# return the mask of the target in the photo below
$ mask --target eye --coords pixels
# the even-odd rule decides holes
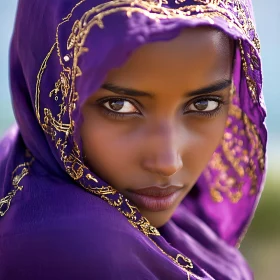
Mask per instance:
[[[190,104],[190,106],[188,106],[187,111],[205,112],[209,112],[217,110],[220,106],[221,104],[221,100],[218,99],[214,100],[213,98],[211,99],[208,98],[207,100],[206,98],[204,99],[197,100]]]
[[[103,106],[109,110],[114,112],[126,114],[134,113],[138,113],[139,112],[138,110],[130,101],[122,99],[110,99],[103,103]]]

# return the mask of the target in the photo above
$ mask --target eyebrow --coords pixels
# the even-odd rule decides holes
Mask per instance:
[[[129,96],[132,97],[148,97],[153,98],[154,94],[139,90],[123,87],[110,83],[106,83],[101,86],[101,88],[102,88],[110,91],[116,94]],[[232,80],[221,80],[219,81],[214,83],[209,86],[192,91],[185,94],[185,96],[189,97],[201,95],[206,94],[208,94],[222,90],[226,88],[232,84]]]

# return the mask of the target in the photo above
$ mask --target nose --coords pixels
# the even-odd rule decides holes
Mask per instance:
[[[157,131],[153,129],[153,136],[145,138],[147,142],[146,153],[145,151],[146,156],[143,162],[143,168],[148,171],[166,177],[172,176],[177,172],[183,167],[183,162],[181,154],[182,150],[180,146],[182,145],[182,141],[178,132],[175,131],[177,130],[166,126]]]

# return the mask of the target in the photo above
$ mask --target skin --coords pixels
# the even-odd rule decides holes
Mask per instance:
[[[90,169],[129,199],[129,190],[136,190],[151,186],[159,186],[174,185],[181,186],[180,195],[172,207],[166,210],[156,212],[139,208],[140,212],[156,227],[162,226],[170,219],[176,208],[193,187],[219,144],[224,133],[230,100],[230,83],[232,75],[233,48],[232,43],[223,33],[214,29],[203,27],[181,31],[181,35],[170,41],[158,42],[145,45],[134,52],[130,58],[121,68],[112,70],[108,75],[104,87],[95,92],[83,105],[84,122],[81,131],[87,163]],[[127,88],[151,94],[148,96],[127,96],[124,92],[114,93],[117,87]],[[116,109],[122,115],[115,115]],[[215,88],[210,87],[214,85],[220,85]],[[200,89],[206,89],[204,93]]]

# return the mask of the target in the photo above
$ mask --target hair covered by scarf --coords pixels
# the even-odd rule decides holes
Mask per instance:
[[[241,0],[149,1],[136,1],[124,0],[112,1],[34,0],[20,0],[11,49],[11,86],[13,103],[17,124],[1,142],[0,175],[4,183],[0,190],[0,237],[0,259],[9,267],[9,263],[20,262],[32,279],[36,279],[30,273],[49,279],[53,270],[63,277],[63,265],[67,264],[68,275],[82,277],[74,266],[69,268],[78,252],[86,259],[83,263],[84,277],[95,276],[104,279],[132,278],[137,270],[141,279],[187,279],[236,279],[251,279],[251,275],[244,260],[233,246],[237,244],[249,224],[262,191],[265,162],[266,130],[264,124],[265,113],[261,90],[262,84],[258,37],[255,31],[250,1]],[[196,184],[198,196],[187,196],[175,213],[171,221],[162,228],[162,236],[125,197],[89,170],[82,158],[82,144],[79,133],[79,128],[82,122],[81,107],[90,94],[98,89],[110,69],[121,66],[136,48],[149,42],[169,40],[177,36],[182,28],[209,25],[220,29],[238,42],[233,80],[236,88],[231,106],[223,140]],[[52,258],[47,273],[42,276],[28,261],[28,252],[37,256],[39,248],[43,253],[38,260],[32,260],[40,266]],[[14,248],[21,248],[19,260],[13,260]],[[68,248],[67,259],[61,248]],[[94,248],[94,253],[80,248]],[[56,260],[61,260],[59,268]],[[14,238],[20,234],[22,239]],[[1,277],[4,270],[0,268]]]

